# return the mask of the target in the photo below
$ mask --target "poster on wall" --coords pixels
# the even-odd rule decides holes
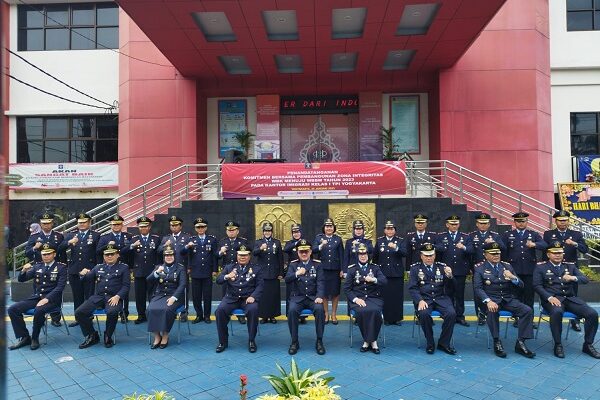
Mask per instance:
[[[34,163],[30,164],[9,164],[9,175],[11,179],[11,183],[7,183],[11,190],[44,189],[72,189],[95,188],[114,188],[118,187],[118,163]]]
[[[578,172],[578,182],[600,182],[600,155],[588,155],[584,156],[577,156]]]
[[[286,149],[288,161],[293,162],[307,163],[316,162],[333,162],[348,161],[349,157],[349,139],[348,116],[341,114],[325,114],[321,115],[290,115],[290,128],[282,132],[289,136],[290,144],[289,149]]]
[[[275,159],[280,158],[280,127],[279,104],[279,95],[256,95],[257,111],[257,122],[256,135],[254,143],[254,157],[258,159]]]
[[[587,183],[558,183],[558,192],[562,209],[570,212],[575,217],[585,222],[596,226],[600,229],[600,183],[593,182]]]
[[[226,152],[229,150],[233,150],[244,151],[237,141],[234,136],[237,133],[247,129],[247,101],[242,99],[240,100],[219,100],[218,104],[219,120],[219,151],[220,157],[224,157]]]
[[[381,92],[364,92],[359,95],[360,100],[359,105],[360,161],[373,161],[382,159],[382,144],[380,128],[382,124],[382,96]]]
[[[393,133],[395,153],[401,154],[405,152],[414,154],[420,153],[420,138],[419,115],[419,96],[390,96],[390,126],[396,127]]]

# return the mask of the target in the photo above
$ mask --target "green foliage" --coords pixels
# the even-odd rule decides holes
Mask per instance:
[[[383,160],[396,160],[395,153],[398,146],[394,143],[393,133],[396,127],[391,126],[388,128],[383,127],[385,126],[380,126],[380,134],[382,139],[383,147]]]
[[[254,134],[247,130],[245,130],[238,132],[234,133],[234,137],[242,149],[244,149],[245,156],[249,156],[249,153],[251,145],[253,141]]]
[[[6,259],[6,266],[8,271],[12,271],[13,264],[14,258],[14,253],[13,249],[6,249],[5,257]],[[17,269],[28,262],[28,258],[26,256],[24,252],[22,253],[17,255],[16,264]]]
[[[588,266],[583,265],[579,267],[580,271],[591,281],[596,282],[600,282],[600,273],[595,269]]]
[[[165,391],[155,391],[151,394],[139,394],[135,393],[131,395],[125,395],[122,400],[175,400],[175,397],[170,395]]]
[[[330,400],[339,399],[339,396],[335,395],[334,390],[337,387],[329,387],[328,385],[334,378],[324,376],[330,372],[322,370],[312,371],[308,369],[300,371],[293,357],[291,363],[291,368],[289,373],[278,364],[276,366],[280,373],[280,376],[272,375],[264,376],[269,382],[278,395],[276,398],[291,399],[298,399],[321,398],[324,400]],[[265,399],[273,398],[273,396],[266,395]],[[319,397],[315,397],[317,392]]]

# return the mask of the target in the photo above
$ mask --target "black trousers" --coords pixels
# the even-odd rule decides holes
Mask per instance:
[[[93,282],[89,280],[85,280],[81,279],[79,274],[69,274],[69,284],[70,284],[73,296],[74,309],[76,309],[93,293],[94,286]]]
[[[146,302],[151,300],[153,286],[148,284],[146,278],[136,277],[135,276],[134,280],[136,308],[138,314],[138,318],[145,317],[146,311]]]
[[[258,302],[247,304],[245,299],[240,299],[239,301],[232,303],[227,303],[223,301],[220,303],[215,312],[219,341],[220,344],[228,344],[228,325],[232,311],[235,309],[243,309],[246,316],[249,340],[254,341],[257,333],[258,323]]]
[[[453,334],[453,330],[457,316],[457,315],[452,304],[431,303],[428,308],[420,311],[416,311],[422,330],[427,341],[428,346],[433,346],[435,342],[433,336],[433,320],[431,316],[431,311],[439,311],[443,320],[442,329],[439,340],[439,344],[446,346],[449,346]],[[417,310],[417,306],[415,305],[416,310]]]
[[[456,314],[456,319],[464,319],[464,313],[465,309],[464,300],[464,296],[466,276],[455,276],[455,282],[453,294],[453,303]]]
[[[211,276],[207,278],[192,278],[192,292],[193,306],[196,312],[197,317],[204,318],[210,318],[211,312],[212,288],[213,284]]]
[[[30,300],[24,300],[13,304],[8,308],[7,313],[10,318],[14,333],[16,338],[24,338],[30,336],[24,320],[23,313],[31,309],[35,308],[33,319],[33,325],[31,337],[37,340],[39,336],[42,327],[44,326],[46,313],[60,307],[59,305],[49,302],[43,306],[37,308],[36,305],[41,299],[32,299]]]
[[[93,295],[75,310],[75,317],[80,326],[82,332],[85,337],[95,332],[93,325],[94,321],[92,317],[95,310],[98,309],[105,309],[106,313],[106,325],[105,332],[107,336],[112,337],[115,330],[119,314],[122,310],[123,303],[120,300],[116,306],[110,306],[107,299],[103,296],[99,295]]]
[[[308,298],[299,301],[295,300],[289,300],[289,307],[287,316],[289,329],[290,331],[292,342],[298,342],[298,337],[299,315],[303,309],[308,309],[312,310],[315,319],[316,339],[322,339],[324,331],[325,317],[323,304],[318,304]]]
[[[584,340],[586,344],[593,344],[598,326],[598,313],[587,304],[579,304],[569,300],[567,298],[562,301],[560,307],[553,306],[548,302],[544,302],[543,306],[550,316],[550,326],[554,342],[557,343],[561,343],[562,331],[562,323],[563,313],[566,311],[573,313],[579,318],[585,318],[584,329]]]
[[[519,278],[523,281],[524,287],[518,291],[519,296],[519,301],[524,304],[534,309],[534,295],[535,293],[533,287],[533,275],[519,275]]]
[[[533,312],[532,308],[522,303],[515,299],[511,299],[510,301],[503,301],[498,304],[500,310],[510,311],[514,316],[519,318],[518,327],[518,339],[528,339],[533,338]],[[499,339],[499,313],[487,311],[487,324],[491,334],[494,339]]]

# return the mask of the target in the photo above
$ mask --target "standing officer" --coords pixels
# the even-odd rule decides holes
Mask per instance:
[[[415,231],[407,233],[406,237],[403,244],[407,267],[413,264],[421,261],[420,253],[420,249],[423,244],[428,243],[434,244],[438,235],[435,232],[427,231],[427,225],[428,217],[424,214],[418,214],[414,216],[414,221]]]
[[[284,273],[287,273],[287,269],[290,263],[298,258],[297,250],[297,246],[300,240],[304,238],[304,237],[301,225],[297,224],[292,224],[291,229],[291,239],[286,242],[284,246],[283,251],[286,255],[284,262]],[[289,308],[289,300],[291,287],[286,282],[286,315],[288,314]],[[303,324],[306,322],[306,318],[302,317],[300,319],[300,323]]]
[[[232,311],[236,309],[243,309],[248,321],[248,329],[249,341],[248,348],[250,353],[256,352],[257,348],[255,340],[258,326],[258,304],[260,300],[263,288],[263,281],[260,268],[250,264],[250,251],[245,245],[241,245],[237,250],[237,262],[235,263],[226,265],[221,271],[216,281],[219,285],[225,285],[226,289],[226,295],[224,296],[215,313],[219,340],[219,344],[216,349],[217,354],[223,351],[228,347],[228,324]]]
[[[356,322],[360,329],[363,340],[363,344],[360,349],[361,353],[370,350],[376,354],[380,353],[377,342],[382,323],[383,298],[381,288],[387,284],[387,279],[380,269],[378,265],[370,263],[367,246],[359,243],[357,251],[358,255],[358,260],[357,264],[349,265],[344,283],[344,290],[348,300],[349,308],[355,312],[355,316]]]
[[[110,243],[121,252],[125,248],[130,245],[132,236],[129,232],[123,231],[124,218],[119,215],[116,215],[111,218],[110,223],[111,230],[101,235],[97,247],[97,255],[98,263],[103,263],[103,251]],[[129,313],[129,292],[123,297],[123,312],[121,315],[121,323],[125,323]],[[131,258],[128,254],[120,257],[121,262],[128,265],[131,271],[132,265]]]
[[[217,275],[218,269],[218,246],[216,237],[207,234],[207,221],[201,217],[197,217],[194,222],[194,227],[197,235],[190,237],[182,253],[188,255],[190,260],[189,269],[192,280],[192,291],[193,305],[196,312],[196,318],[192,321],[193,325],[202,321],[208,324],[212,322],[210,318],[211,312],[212,290],[212,277]]]
[[[255,241],[253,252],[255,263],[260,267],[263,280],[263,291],[259,305],[259,313],[260,323],[265,323],[269,321],[274,324],[278,321],[274,318],[281,315],[280,281],[283,277],[283,253],[280,241],[272,237],[273,225],[269,222],[265,222],[262,227],[263,235],[261,239]]]
[[[77,219],[77,226],[78,230],[67,234],[58,249],[58,253],[65,252],[70,249],[70,254],[68,262],[69,283],[73,292],[74,309],[77,309],[91,294],[93,290],[93,286],[86,281],[79,279],[79,273],[84,269],[91,269],[97,264],[96,248],[101,234],[90,229],[91,221],[91,217],[85,213],[80,213]],[[78,325],[77,320],[69,324],[69,327],[74,327]]]
[[[290,304],[288,314],[288,324],[291,336],[291,344],[288,351],[290,355],[296,354],[299,348],[298,335],[299,315],[303,309],[310,309],[313,313],[315,319],[316,339],[316,350],[317,354],[321,355],[325,354],[325,349],[322,341],[324,330],[324,323],[325,319],[324,314],[323,300],[324,294],[324,279],[320,261],[311,259],[311,245],[306,239],[300,239],[297,248],[297,254],[298,258],[290,263],[285,278],[286,283],[288,283],[290,288]]]
[[[116,327],[119,313],[122,312],[122,300],[130,290],[130,273],[127,265],[118,261],[119,257],[119,251],[114,245],[108,244],[103,251],[104,262],[90,269],[84,268],[80,273],[83,279],[89,281],[95,281],[95,293],[75,310],[75,318],[79,323],[85,339],[79,346],[80,350],[99,343],[99,334],[93,327],[93,314],[96,309],[106,309],[106,326],[104,334],[104,345],[108,348],[112,347],[114,343],[112,336]]]
[[[365,238],[364,224],[362,220],[354,220],[353,223],[353,237],[346,240],[344,248],[344,257],[343,270],[345,274],[349,265],[356,264],[358,259],[358,255],[357,251],[360,244],[364,244],[367,249],[369,257],[371,257],[373,253],[373,246],[371,240]]]
[[[564,261],[566,262],[575,263],[578,267],[578,251],[584,254],[588,252],[589,249],[581,232],[569,229],[569,224],[570,212],[562,210],[554,213],[556,228],[551,230],[545,231],[543,235],[543,239],[548,246],[552,243],[558,241],[563,245],[564,251]],[[581,329],[578,320],[574,319],[570,321],[572,329],[580,333]],[[575,295],[578,295],[578,286],[575,282],[574,287]],[[544,261],[548,258],[544,257]]]
[[[471,268],[474,269],[474,266],[484,261],[485,261],[483,246],[488,243],[497,242],[502,253],[506,251],[506,247],[503,242],[499,234],[489,229],[490,227],[491,216],[486,213],[482,213],[476,216],[476,225],[477,229],[469,234],[474,250],[472,257],[472,261]],[[478,298],[475,294],[475,289],[473,286],[474,292],[474,298],[475,310],[478,320],[478,325],[482,326],[485,324],[487,312],[487,308]]]
[[[534,297],[533,278],[533,274],[537,261],[536,249],[541,251],[545,250],[547,246],[540,235],[536,232],[527,228],[528,218],[529,214],[524,212],[519,212],[512,215],[516,229],[503,233],[502,240],[507,248],[505,255],[506,260],[510,263],[515,272],[524,283],[524,287],[521,289],[518,297],[521,302],[533,309]],[[518,327],[518,322],[516,319],[514,325]],[[534,329],[536,328],[534,323]]]
[[[474,251],[470,236],[458,231],[460,224],[460,217],[456,215],[450,215],[446,220],[447,232],[439,234],[436,241],[436,249],[440,254],[440,261],[451,268],[454,279],[454,288],[453,297],[454,307],[457,315],[456,319],[456,323],[466,327],[470,326],[465,319],[464,293],[466,277],[469,273],[471,268],[471,256]]]
[[[438,343],[437,348],[453,356],[457,351],[450,345],[456,318],[456,313],[448,293],[452,288],[454,281],[451,268],[440,262],[435,262],[435,248],[431,243],[421,245],[421,261],[410,266],[409,291],[416,309],[416,313],[427,342],[426,350],[427,354],[433,354],[435,350],[435,344],[433,336],[433,321],[431,315],[431,311],[439,311],[443,319],[442,330]]]
[[[384,232],[384,236],[379,237],[376,242],[373,255],[373,262],[379,265],[381,270],[387,279],[387,284],[382,289],[384,304],[383,308],[384,322],[387,325],[391,324],[400,325],[403,318],[404,288],[404,271],[402,238],[396,235],[396,229],[395,224],[389,220],[385,222]]]
[[[55,261],[56,253],[55,248],[49,243],[44,243],[39,252],[43,261],[32,264],[28,263],[23,266],[18,277],[18,282],[25,282],[35,278],[33,294],[27,299],[13,304],[7,309],[7,313],[10,318],[15,336],[19,340],[16,344],[9,346],[9,350],[14,350],[29,345],[32,350],[39,349],[39,334],[45,322],[47,312],[61,307],[62,303],[62,295],[67,279],[67,265]],[[30,336],[23,318],[23,313],[34,308],[32,335]]]
[[[137,225],[139,230],[139,234],[133,236],[130,245],[123,249],[122,253],[131,255],[133,266],[134,283],[136,306],[138,316],[134,323],[139,324],[147,321],[146,314],[146,301],[151,299],[153,288],[147,282],[146,278],[153,270],[159,259],[157,250],[160,243],[160,239],[158,235],[150,233],[152,221],[147,216],[143,216],[137,219]]]
[[[507,310],[519,318],[518,337],[515,347],[516,352],[531,359],[536,355],[525,346],[525,340],[533,338],[533,309],[518,301],[512,290],[523,286],[523,282],[515,275],[514,270],[509,263],[501,262],[501,247],[499,243],[490,242],[483,245],[484,256],[486,260],[476,265],[474,272],[474,285],[476,296],[487,306],[487,323],[494,341],[494,352],[498,357],[505,358],[506,354],[499,338],[499,310]]]
[[[322,228],[322,233],[317,235],[313,242],[312,249],[313,253],[318,254],[324,272],[325,284],[325,294],[324,303],[325,317],[326,325],[330,320],[334,325],[338,325],[337,314],[337,310],[339,299],[341,280],[344,274],[342,270],[342,265],[344,257],[344,249],[341,237],[335,234],[336,230],[336,226],[331,218],[326,218]],[[332,310],[328,318],[328,301],[332,299]]]
[[[554,343],[554,355],[559,358],[564,358],[564,350],[561,342],[562,332],[562,321],[564,312],[568,311],[585,320],[584,327],[585,333],[582,351],[594,358],[600,359],[600,353],[593,346],[598,325],[598,313],[583,300],[575,294],[574,287],[575,283],[588,284],[588,278],[580,272],[575,263],[569,262],[564,262],[564,250],[560,241],[555,241],[548,247],[547,252],[548,261],[538,263],[535,269],[533,280],[533,285],[541,300],[542,305],[550,317],[550,326]]]

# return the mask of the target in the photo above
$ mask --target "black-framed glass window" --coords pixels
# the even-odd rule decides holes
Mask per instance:
[[[580,112],[576,113],[571,113],[570,118],[571,144],[571,152],[573,156],[582,155],[591,155],[600,154],[600,112]]]
[[[116,3],[103,3],[48,4],[18,5],[18,51],[67,50],[112,49],[118,48],[118,19],[119,9]]]
[[[17,122],[17,163],[77,162],[113,162],[118,160],[118,116],[79,116],[73,117],[59,116],[51,117],[18,117]]]
[[[567,0],[567,31],[579,31],[600,30],[600,0]]]

